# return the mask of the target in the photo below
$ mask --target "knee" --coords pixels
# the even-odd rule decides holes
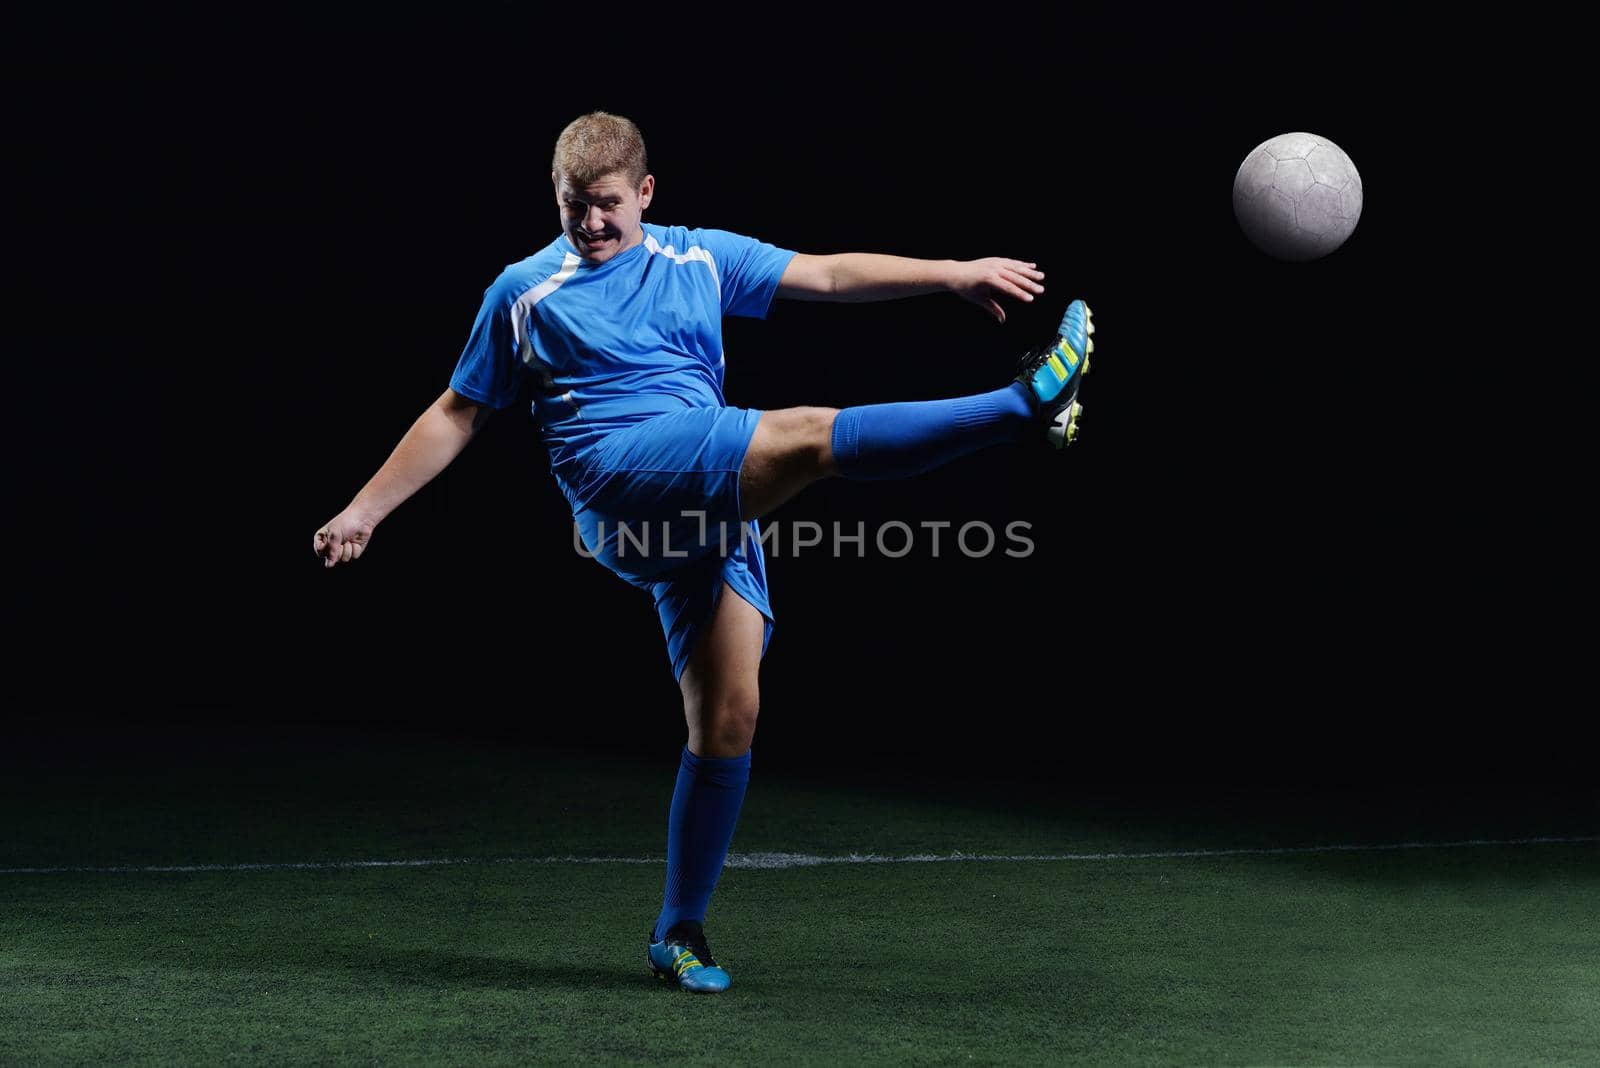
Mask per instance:
[[[751,747],[759,712],[759,697],[755,691],[724,694],[701,702],[699,708],[690,710],[690,722],[699,724],[697,745],[693,746],[701,756],[720,758],[740,756]]]
[[[823,458],[831,456],[833,426],[839,410],[833,408],[812,407],[803,409],[808,425],[807,439]]]
[[[788,435],[794,455],[818,473],[827,473],[832,463],[832,430],[839,409],[820,407],[800,407],[788,410],[785,414],[789,417]]]

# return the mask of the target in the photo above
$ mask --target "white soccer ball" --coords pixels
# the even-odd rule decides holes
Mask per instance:
[[[1273,137],[1249,153],[1236,174],[1233,190],[1234,211],[1242,230],[1252,243],[1268,255],[1285,261],[1306,261],[1319,258],[1337,249],[1353,232],[1361,214],[1363,199],[1361,179],[1350,157],[1332,141],[1307,133],[1291,133]]]

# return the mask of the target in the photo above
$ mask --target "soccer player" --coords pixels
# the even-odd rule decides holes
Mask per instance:
[[[1036,436],[1059,450],[1074,438],[1081,409],[1076,396],[1092,350],[1090,312],[1080,300],[1069,305],[1056,338],[1025,356],[1013,382],[970,397],[834,409],[810,406],[761,412],[725,404],[721,317],[764,317],[773,298],[859,302],[951,290],[1004,323],[1003,298],[1030,301],[1045,289],[1036,264],[1003,258],[934,261],[868,254],[804,255],[726,231],[665,226],[641,221],[655,189],[640,131],[626,118],[595,111],[568,124],[555,145],[552,179],[563,232],[541,251],[505,269],[488,290],[447,390],[426,409],[348,506],[314,533],[314,549],[327,568],[359,560],[380,521],[454,460],[493,411],[513,404],[525,375],[534,386],[533,413],[585,545],[605,566],[653,595],[682,694],[688,729],[669,815],[666,882],[662,906],[646,941],[651,970],[686,990],[716,993],[730,984],[708,949],[702,925],[745,795],[758,708],[758,669],[773,627],[757,521],[819,478],[885,479],[915,475],[985,446]]]

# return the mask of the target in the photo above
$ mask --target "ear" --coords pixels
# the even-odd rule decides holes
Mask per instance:
[[[653,175],[647,174],[642,181],[639,193],[641,211],[648,207],[653,195],[654,185],[654,179]]]

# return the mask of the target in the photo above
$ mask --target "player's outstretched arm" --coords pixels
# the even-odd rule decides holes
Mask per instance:
[[[1043,290],[1043,274],[1034,263],[999,257],[968,261],[919,259],[867,253],[847,253],[821,256],[797,254],[791,260],[779,282],[777,296],[800,300],[854,302],[885,300],[948,290],[984,308],[1002,324],[1006,318],[999,297],[1030,301]]]
[[[447,388],[416,420],[382,466],[344,510],[314,533],[314,552],[323,559],[325,568],[359,559],[379,522],[441,471],[463,450],[493,411]]]

